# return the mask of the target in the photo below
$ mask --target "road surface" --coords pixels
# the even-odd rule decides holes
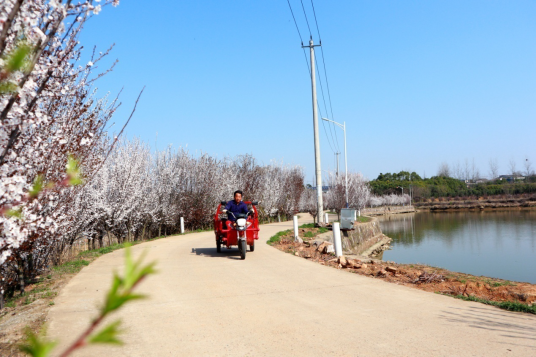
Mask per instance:
[[[151,295],[149,299],[130,303],[114,317],[121,317],[125,331],[123,335],[124,345],[120,347],[90,346],[80,351],[77,356],[536,356],[536,316],[509,312],[477,303],[463,301],[381,281],[324,266],[277,250],[265,244],[266,240],[278,231],[292,228],[292,222],[263,225],[255,251],[247,254],[246,260],[240,260],[237,249],[225,250],[219,255],[216,251],[213,232],[196,233],[143,243],[132,248],[135,255],[147,250],[147,260],[157,260],[159,273],[142,282],[139,291]],[[121,269],[124,251],[116,251],[101,257],[85,268],[61,291],[48,315],[48,335],[61,341],[59,351],[76,338],[96,313],[96,309],[110,285],[112,269]]]

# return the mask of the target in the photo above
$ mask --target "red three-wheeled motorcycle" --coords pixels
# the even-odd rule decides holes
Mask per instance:
[[[234,214],[225,210],[226,202],[222,201],[218,206],[217,210],[214,216],[214,228],[217,248],[217,252],[221,252],[221,246],[224,245],[229,249],[233,246],[238,246],[241,258],[245,260],[247,247],[250,246],[250,251],[254,251],[255,245],[255,240],[258,240],[259,224],[258,219],[257,202],[248,201],[244,201],[250,208],[247,214]],[[234,221],[227,220],[232,214]]]

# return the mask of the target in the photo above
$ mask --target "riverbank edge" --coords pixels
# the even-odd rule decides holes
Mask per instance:
[[[489,210],[493,211],[500,210],[532,210],[536,209],[536,201],[532,199],[522,198],[510,198],[508,199],[500,199],[494,200],[490,199],[486,200],[481,199],[473,200],[449,200],[438,202],[426,202],[414,203],[415,208],[419,211],[427,211],[431,212],[438,211],[482,211]]]
[[[410,264],[400,264],[393,262],[387,262],[369,257],[353,255],[345,255],[341,258],[336,258],[334,253],[327,253],[330,249],[324,249],[326,244],[332,244],[324,238],[329,233],[318,234],[309,240],[304,239],[303,243],[294,242],[291,230],[277,232],[267,243],[278,250],[334,268],[373,278],[378,278],[388,282],[407,286],[421,290],[450,296],[454,298],[478,302],[511,311],[536,314],[536,284],[517,282],[456,272],[426,265]],[[383,244],[378,242],[375,249],[381,249],[387,241]],[[375,251],[372,246],[370,251]],[[318,251],[319,247],[322,251]]]

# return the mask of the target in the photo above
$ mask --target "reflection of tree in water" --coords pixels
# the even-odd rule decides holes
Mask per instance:
[[[471,247],[480,245],[481,240],[493,239],[496,246],[500,248],[505,240],[519,242],[527,229],[536,233],[536,211],[515,211],[475,212],[439,212],[435,213],[423,212],[408,214],[393,215],[380,218],[382,232],[393,239],[395,244],[401,244],[405,246],[419,245],[425,240],[440,240],[450,247],[456,241],[463,241]],[[536,238],[533,233],[531,243],[533,250],[536,245]]]

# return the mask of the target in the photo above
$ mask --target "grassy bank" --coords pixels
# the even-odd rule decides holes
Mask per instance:
[[[315,227],[315,223],[311,223],[305,224],[299,226],[300,231],[302,237],[309,238],[313,238],[320,234],[325,233],[329,231],[329,229],[322,227]],[[270,237],[266,244],[272,245],[280,242],[281,239],[286,236],[293,235],[293,228],[288,230],[281,231]]]
[[[532,306],[527,305],[520,302],[509,302],[511,301],[498,302],[480,298],[474,296],[454,295],[447,295],[452,296],[458,299],[469,301],[479,302],[488,305],[495,306],[502,309],[510,311],[521,312],[527,313],[536,314],[536,306],[532,305]]]

